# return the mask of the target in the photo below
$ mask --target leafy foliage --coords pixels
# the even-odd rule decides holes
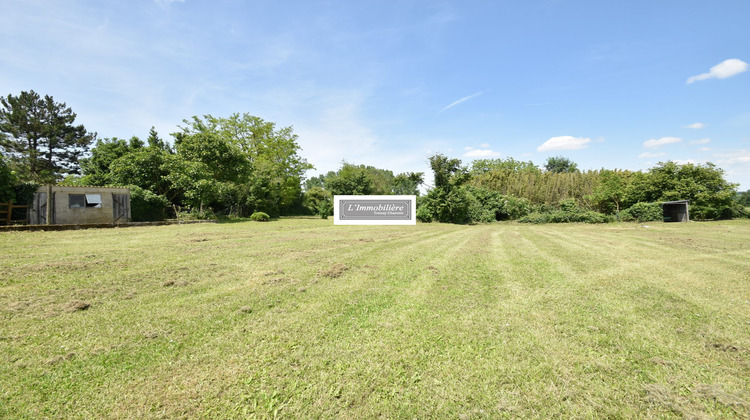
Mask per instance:
[[[633,205],[619,214],[621,221],[635,221],[639,222],[662,221],[663,219],[663,208],[661,204],[657,203],[648,203],[640,202]]]
[[[573,199],[567,199],[560,202],[557,210],[547,211],[537,211],[529,214],[519,219],[519,222],[524,223],[542,224],[545,223],[607,223],[612,219],[600,213],[580,208]]]
[[[29,92],[24,91],[17,96],[0,97],[0,145],[6,154],[11,158],[20,180],[44,183],[53,183],[64,175],[79,172],[78,160],[87,150],[89,145],[96,137],[96,133],[88,133],[83,125],[74,125],[76,114],[64,103],[57,103],[49,94],[43,98],[33,90]]]
[[[501,168],[476,175],[470,180],[471,185],[488,189],[507,196],[512,196],[526,199],[530,204],[537,205],[545,204],[555,206],[560,200],[572,198],[581,203],[585,203],[587,198],[593,194],[599,178],[599,171],[594,171],[563,173],[545,172],[530,170],[516,171],[511,169]]]
[[[424,180],[424,173],[420,172],[405,172],[407,173],[402,173],[395,176],[391,190],[396,195],[419,195],[419,186],[423,184]]]
[[[651,168],[645,180],[640,186],[643,192],[643,199],[637,201],[658,202],[681,200],[689,200],[691,208],[691,218],[702,220],[731,217],[731,213],[734,206],[733,199],[736,193],[736,185],[725,181],[723,170],[710,163],[703,165],[690,163],[681,165],[674,162],[665,162]]]
[[[0,156],[0,203],[4,203],[15,199],[15,195],[13,187],[17,181],[15,175],[8,164],[3,156]]]
[[[134,185],[130,185],[130,196],[131,220],[135,222],[160,221],[166,219],[166,211],[169,206],[169,201],[164,197],[156,194],[150,191]]]
[[[742,192],[738,192],[736,196],[735,197],[735,201],[741,206],[746,207],[750,207],[750,190],[749,190]]]
[[[110,176],[110,172],[113,162],[126,155],[144,149],[144,143],[136,137],[133,137],[128,141],[114,137],[116,138],[98,140],[92,149],[89,157],[81,159],[80,163],[84,176],[81,181],[81,185],[103,186],[115,183]]]
[[[267,214],[263,212],[254,212],[250,217],[251,220],[256,221],[264,222],[270,220],[270,216]]]
[[[549,157],[545,164],[545,171],[553,173],[570,173],[578,171],[577,164],[571,160],[567,158],[560,156],[556,156],[554,157]]]
[[[472,162],[471,173],[474,176],[490,172],[501,170],[506,170],[516,172],[522,172],[526,171],[535,172],[541,172],[540,168],[530,161],[518,161],[510,157],[503,159],[477,159]]]
[[[88,159],[83,161],[84,181],[96,185],[116,184],[123,185],[135,185],[167,199],[179,217],[197,218],[210,217],[217,212],[242,216],[259,210],[275,216],[284,211],[302,207],[301,181],[305,171],[312,168],[298,153],[297,137],[290,127],[277,130],[274,124],[246,114],[234,114],[228,118],[219,118],[208,115],[185,120],[180,132],[174,134],[174,149],[163,141],[152,127],[146,144],[135,137],[128,142],[118,139],[108,139],[97,143]],[[184,206],[192,210],[187,213],[178,211]]]

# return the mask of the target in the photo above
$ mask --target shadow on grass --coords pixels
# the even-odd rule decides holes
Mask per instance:
[[[265,222],[259,221],[255,221],[248,217],[244,218],[232,217],[233,218],[225,217],[218,217],[216,223],[223,224],[243,223],[246,222],[267,223],[280,221],[278,218],[272,218]]]

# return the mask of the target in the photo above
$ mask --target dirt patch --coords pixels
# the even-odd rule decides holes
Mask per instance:
[[[75,358],[75,354],[76,353],[72,352],[62,356],[60,355],[49,359],[44,362],[49,365],[54,365],[73,358],[74,356]]]
[[[288,283],[293,282],[293,280],[288,278],[271,278],[273,279],[269,279],[262,282],[263,285],[272,285],[277,284]]]
[[[248,314],[253,312],[253,309],[249,306],[243,306],[237,311],[240,313],[248,313]]]
[[[282,270],[275,270],[273,271],[266,271],[261,274],[264,276],[268,276],[281,275],[286,273]]]
[[[739,352],[742,350],[738,347],[733,345],[727,344],[717,343],[713,343],[707,346],[709,347],[709,348],[721,351],[728,352]]]
[[[175,285],[175,281],[171,280],[162,283],[162,287],[168,287],[173,286]]]
[[[90,308],[91,305],[89,303],[81,301],[82,300],[74,300],[65,305],[65,311],[71,313],[75,312],[84,311]]]
[[[318,274],[324,277],[331,278],[337,278],[341,276],[345,272],[350,268],[345,265],[337,263],[332,265],[332,266],[325,270],[320,270]]]

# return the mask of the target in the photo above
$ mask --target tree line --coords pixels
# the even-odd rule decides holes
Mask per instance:
[[[184,120],[168,143],[152,127],[145,141],[138,137],[97,139],[97,135],[74,123],[77,115],[65,104],[32,91],[0,98],[0,201],[29,202],[37,185],[52,183],[97,186],[130,186],[133,220],[155,220],[171,217],[205,218],[220,215],[244,217],[260,212],[274,217],[287,214],[317,214],[325,218],[333,213],[332,195],[389,194],[419,195],[425,176],[420,171],[395,174],[390,170],[344,162],[339,169],[305,180],[305,173],[314,167],[301,156],[298,138],[291,127],[282,127],[246,113],[220,117],[209,115]],[[580,171],[575,163],[563,156],[550,157],[544,166],[511,158],[474,160],[468,167],[459,160],[438,154],[428,158],[435,182],[418,201],[418,218],[423,221],[466,223],[512,220],[531,222],[633,220],[661,217],[653,203],[675,200],[690,200],[692,219],[711,219],[744,216],[750,204],[750,191],[737,194],[736,185],[725,181],[723,170],[713,165],[661,163],[647,171],[608,170]]]

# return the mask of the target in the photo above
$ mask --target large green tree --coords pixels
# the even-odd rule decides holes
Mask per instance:
[[[134,136],[129,141],[117,138],[106,138],[101,140],[97,140],[95,145],[91,150],[89,157],[81,159],[80,163],[83,175],[80,182],[85,185],[91,185],[102,186],[116,183],[111,176],[111,169],[113,162],[124,156],[135,152],[140,151],[144,148],[144,144],[139,138]]]
[[[208,115],[201,118],[196,116],[189,120],[183,120],[185,126],[181,127],[182,131],[174,134],[176,145],[183,137],[210,133],[238,150],[246,161],[249,178],[238,190],[238,205],[251,211],[261,210],[270,214],[277,214],[302,205],[302,182],[306,171],[314,167],[299,155],[300,147],[297,141],[298,137],[293,131],[292,127],[276,128],[275,124],[245,113],[246,114],[234,114],[227,118],[220,118]]]
[[[569,173],[578,172],[577,164],[571,160],[565,157],[559,156],[549,157],[545,164],[545,171],[553,173]]]
[[[711,163],[701,164],[687,163],[683,165],[669,160],[669,162],[661,162],[656,166],[650,169],[642,186],[645,202],[658,202],[678,200],[688,200],[690,204],[691,218],[702,219],[711,219],[732,217],[732,211],[737,185],[731,183],[724,179],[724,171]]]
[[[83,125],[75,125],[76,114],[64,103],[58,103],[49,95],[42,97],[32,90],[28,92],[24,91],[17,96],[10,94],[6,97],[0,97],[0,144],[5,154],[9,156],[21,180],[43,183],[55,182],[67,174],[79,174],[79,159],[88,149],[97,134],[87,132]]]

